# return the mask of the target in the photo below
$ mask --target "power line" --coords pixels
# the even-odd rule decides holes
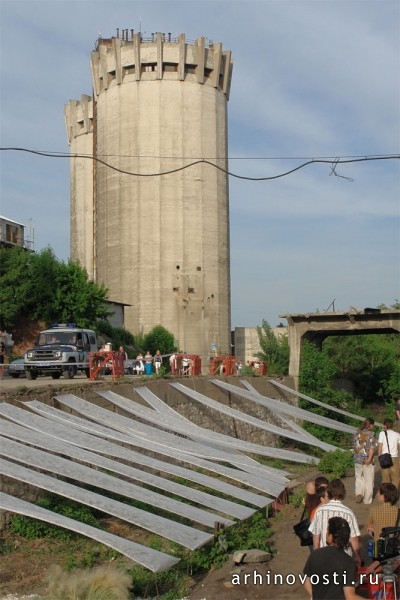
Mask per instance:
[[[200,164],[208,165],[234,178],[251,181],[266,181],[281,178],[289,175],[312,164],[329,164],[331,167],[331,173],[339,177],[343,177],[336,173],[336,165],[362,162],[400,159],[400,154],[382,155],[371,155],[355,157],[316,158],[312,158],[285,172],[273,176],[263,177],[251,177],[237,174],[230,171],[210,161],[212,160],[202,158],[191,162],[184,166],[162,172],[152,173],[137,173],[118,168],[98,157],[86,154],[82,154],[38,151],[26,148],[10,147],[1,147],[0,151],[9,151],[24,152],[54,158],[77,158],[93,160],[119,173],[131,176],[140,177],[160,177],[176,173],[190,168]],[[350,177],[345,179],[351,180]]]

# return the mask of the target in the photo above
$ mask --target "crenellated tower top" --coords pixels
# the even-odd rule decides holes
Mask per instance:
[[[64,114],[67,133],[69,144],[75,138],[93,132],[93,101],[91,97],[83,94],[80,101],[74,100],[70,100],[68,104],[65,105],[64,110]]]
[[[104,91],[116,85],[131,82],[158,80],[192,81],[202,85],[209,85],[222,91],[228,100],[230,89],[233,64],[230,50],[222,50],[222,43],[215,43],[202,36],[193,42],[187,42],[184,34],[174,37],[169,33],[152,33],[149,37],[145,37],[140,33],[136,33],[131,29],[117,30],[117,36],[106,39],[101,37],[97,40],[95,49],[91,54],[91,66],[94,95],[98,96]]]

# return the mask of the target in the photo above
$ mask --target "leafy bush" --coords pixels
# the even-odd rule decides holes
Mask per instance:
[[[268,372],[273,375],[287,375],[289,367],[289,346],[287,333],[277,336],[276,336],[267,320],[263,320],[261,327],[257,327],[257,331],[261,349],[257,356],[268,363]]]
[[[246,365],[244,365],[242,369],[241,376],[244,377],[255,377],[255,374],[253,370],[250,366]]]
[[[174,352],[176,350],[175,341],[174,335],[162,326],[157,324],[149,333],[144,336],[143,342],[144,346],[143,350],[145,351],[149,350],[153,356],[159,348],[161,354],[166,354]]]
[[[25,538],[31,540],[41,538],[55,538],[61,540],[74,539],[78,534],[63,528],[48,523],[43,521],[22,515],[14,514],[12,519],[11,528],[12,532]],[[56,497],[49,494],[43,497],[36,502],[37,505],[75,520],[97,527],[99,526],[98,522],[89,508],[69,500]]]
[[[95,329],[98,335],[98,340],[99,344],[110,342],[113,350],[118,350],[120,346],[123,346],[130,359],[136,357],[139,347],[136,339],[127,329],[120,327],[113,327],[108,321],[100,320],[95,323]]]
[[[304,491],[300,490],[300,491],[293,492],[289,497],[289,504],[297,508],[303,505],[305,499],[305,495]]]
[[[327,474],[332,475],[332,478],[342,478],[345,474],[346,470],[354,468],[353,456],[350,451],[343,451],[338,449],[334,451],[326,453],[321,459],[319,463],[318,467],[320,471]]]
[[[253,516],[246,520],[239,523],[233,527],[226,529],[221,529],[216,535],[213,543],[209,546],[204,548],[200,551],[195,551],[192,555],[192,563],[193,567],[209,569],[213,566],[219,568],[225,561],[229,554],[239,549],[246,549],[255,548],[265,551],[270,551],[270,546],[268,540],[271,535],[272,531],[262,511],[258,511]]]
[[[231,553],[239,549],[246,549],[255,548],[266,551],[270,551],[269,541],[272,531],[267,522],[264,511],[260,510],[246,520],[226,529],[222,529],[216,533],[214,540],[198,550],[190,551],[172,543],[162,540],[160,545],[153,538],[150,546],[181,558],[181,562],[169,570],[153,575],[140,566],[135,566],[129,571],[132,578],[132,591],[135,596],[151,597],[156,596],[166,600],[174,600],[184,597],[188,574],[192,575],[206,571],[213,567],[218,568],[223,564]],[[164,591],[161,595],[160,590]]]

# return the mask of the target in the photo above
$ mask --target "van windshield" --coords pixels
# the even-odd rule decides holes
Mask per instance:
[[[50,345],[76,345],[77,339],[77,332],[71,332],[59,331],[61,332],[41,333],[39,337],[39,346]]]

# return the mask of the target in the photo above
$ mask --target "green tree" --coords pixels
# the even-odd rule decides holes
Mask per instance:
[[[331,387],[337,372],[335,362],[330,356],[325,346],[320,350],[313,344],[306,340],[302,342],[301,353],[300,376],[300,387],[302,392],[317,399],[323,400],[326,390]]]
[[[335,378],[347,379],[352,382],[355,388],[355,393],[366,401],[374,401],[379,397],[389,402],[397,398],[400,392],[400,372],[399,368],[400,358],[400,335],[394,334],[375,334],[331,337],[326,339],[323,345],[336,368]]]
[[[21,321],[43,321],[48,324],[65,321],[77,323],[81,326],[91,326],[97,319],[106,317],[107,311],[104,302],[108,293],[105,287],[89,280],[86,270],[76,263],[59,261],[49,247],[37,253],[27,252],[18,247],[9,249],[0,248],[0,304],[1,326],[11,330]]]
[[[108,311],[104,303],[107,296],[107,291],[105,287],[90,280],[86,271],[79,264],[69,260],[67,263],[62,262],[58,264],[58,268],[57,285],[55,291],[55,302],[52,308],[51,321],[58,319],[62,322],[71,321],[78,323],[83,327],[92,326],[96,319],[107,316]]]
[[[276,336],[267,321],[263,319],[261,327],[257,327],[257,331],[262,352],[257,353],[257,357],[267,362],[269,374],[278,375],[287,375],[289,367],[289,347],[287,334],[279,336]]]
[[[162,326],[157,324],[150,332],[144,336],[143,341],[143,351],[149,350],[153,356],[158,348],[162,354],[167,354],[176,351],[174,335]]]
[[[300,392],[322,402],[326,403],[326,408],[314,404],[304,399],[299,399],[299,406],[311,412],[331,418],[337,421],[349,421],[347,417],[329,410],[331,405],[355,414],[360,414],[360,402],[348,392],[335,389],[334,384],[337,372],[336,366],[326,347],[320,350],[313,344],[307,340],[302,343],[300,371]],[[344,448],[349,442],[349,435],[311,423],[304,423],[304,428],[318,438]],[[358,427],[358,422],[352,423]]]
[[[139,348],[137,339],[127,329],[120,327],[113,327],[107,320],[101,320],[96,322],[95,329],[98,335],[98,340],[99,344],[110,342],[114,350],[118,350],[120,346],[123,346],[128,355],[129,358],[135,358],[138,352]]]
[[[0,306],[1,324],[2,328],[12,326],[17,320],[20,314],[24,314],[26,310],[26,301],[29,301],[29,294],[31,287],[31,283],[27,274],[27,257],[26,252],[17,247],[12,249],[0,248]]]

